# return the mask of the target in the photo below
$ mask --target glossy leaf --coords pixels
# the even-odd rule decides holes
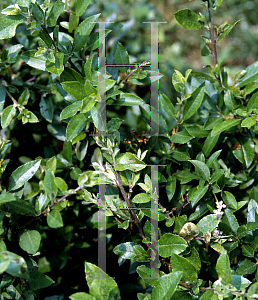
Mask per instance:
[[[162,276],[160,280],[158,280],[155,286],[152,291],[151,298],[153,300],[165,300],[170,298],[170,300],[172,295],[172,298],[180,281],[182,277],[182,273],[183,272],[179,271],[177,272],[172,272],[166,275]]]
[[[18,25],[27,21],[27,18],[20,14],[16,15],[11,15],[1,16],[0,21],[0,40],[10,38],[14,36],[16,32],[16,29]]]
[[[81,100],[88,95],[85,93],[84,86],[83,84],[77,81],[68,81],[70,82],[65,82],[61,83],[62,86],[65,91],[78,100]]]
[[[73,117],[78,111],[79,110],[81,109],[82,105],[82,100],[78,101],[77,101],[68,106],[63,109],[60,115],[60,120]]]
[[[87,123],[87,119],[85,115],[80,113],[72,117],[68,124],[66,132],[66,137],[68,141],[70,141],[76,136],[80,133],[86,124]]]
[[[208,231],[212,232],[217,226],[219,223],[219,221],[216,214],[210,214],[204,217],[198,222],[197,227],[198,227],[200,231],[199,234],[200,236],[204,236]]]
[[[172,253],[176,254],[180,254],[181,253],[187,248],[187,244],[185,240],[182,238],[176,235],[170,233],[166,233],[162,235],[159,240],[159,255],[163,257],[167,257],[171,256]]]
[[[44,56],[37,56],[35,55],[37,51],[35,50],[29,50],[25,52],[24,51],[21,55],[21,58],[30,66],[37,69],[45,71],[46,70],[45,65],[47,58]]]
[[[37,251],[40,245],[41,237],[39,232],[35,230],[30,230],[28,231],[27,231],[22,234],[21,235],[19,239],[19,244],[21,248],[25,251],[30,254],[35,254]]]
[[[124,47],[120,42],[116,42],[116,43],[113,50],[113,56],[114,62],[118,65],[128,65],[129,63],[129,56],[127,51]],[[118,67],[118,68],[121,72],[125,73],[128,68],[129,67]]]
[[[101,14],[97,14],[87,18],[82,22],[80,24],[75,31],[74,36],[74,51],[77,51],[86,46],[87,41],[90,34],[95,25],[94,21],[95,23]]]
[[[63,72],[64,68],[63,59],[64,61],[64,53],[60,52],[55,54],[55,62],[53,62],[49,60],[46,61],[45,65],[47,70],[51,73],[52,73],[57,76],[61,76],[59,75]]]
[[[234,195],[231,193],[227,191],[223,191],[222,196],[223,201],[228,205],[226,206],[230,206],[230,208],[232,208],[236,210],[238,209],[237,202]]]
[[[185,29],[192,30],[197,30],[201,29],[204,25],[199,19],[200,19],[200,16],[196,13],[192,11],[189,9],[184,9],[177,11],[174,15],[178,23],[184,27]]]
[[[129,171],[137,172],[145,168],[146,167],[145,163],[138,159],[138,157],[134,154],[128,152],[122,155],[117,159],[117,163],[114,168],[118,171],[131,170]]]
[[[6,128],[9,125],[16,114],[16,107],[13,105],[9,105],[11,106],[6,107],[3,112],[1,118],[1,124],[2,128]]]
[[[54,27],[56,24],[58,18],[62,12],[64,8],[65,4],[61,1],[57,0],[53,5],[47,19],[47,23],[46,21],[48,27]]]
[[[44,189],[47,196],[51,201],[55,199],[58,190],[56,185],[55,182],[55,177],[50,169],[48,169],[45,175],[44,182]]]
[[[172,253],[170,260],[171,267],[173,271],[174,272],[178,272],[182,271],[183,273],[181,279],[185,282],[194,282],[198,278],[197,274],[197,270],[195,268],[187,259],[176,254]]]
[[[189,191],[187,200],[192,202],[191,203],[192,207],[193,207],[197,204],[200,199],[202,199],[208,190],[208,186],[204,186],[204,187],[197,189],[193,190],[192,194],[191,192],[191,195]]]
[[[35,161],[31,161],[19,167],[14,171],[12,173],[9,179],[9,184],[8,188],[11,192],[11,190],[15,190],[23,186],[28,180],[32,178],[38,169],[41,162],[41,160],[33,160]]]
[[[83,15],[87,8],[90,3],[90,0],[77,0],[75,4],[75,11],[76,15],[80,16]]]
[[[187,120],[188,119],[197,111],[201,104],[204,96],[205,88],[203,83],[202,85],[201,85],[193,91],[191,97],[186,100],[185,101],[184,107],[183,110],[183,120]]]
[[[232,284],[231,271],[230,265],[230,261],[227,253],[221,253],[217,261],[216,266],[216,270],[218,274],[219,280],[221,280],[221,283],[225,285]]]
[[[113,278],[112,278],[107,274],[100,268],[93,264],[86,261],[84,265],[85,269],[85,274],[87,283],[89,287],[90,294],[98,299],[112,299],[121,300],[119,288],[118,288],[117,284]],[[97,280],[95,279],[98,278]]]
[[[209,169],[206,164],[200,161],[196,160],[188,160],[196,167],[197,173],[198,175],[202,177],[207,181],[209,181],[210,177],[210,173]]]
[[[145,104],[145,102],[139,97],[129,93],[121,93],[120,95],[120,99],[116,101],[115,101],[113,105],[126,106],[131,106]]]
[[[233,127],[238,125],[239,124],[241,120],[237,119],[228,119],[224,121],[220,124],[215,126],[214,128],[211,132],[211,137],[213,137]]]
[[[54,228],[59,228],[64,226],[63,222],[62,217],[59,211],[55,210],[51,210],[49,214],[47,216],[47,223],[49,227]]]
[[[54,109],[52,100],[48,98],[44,98],[42,97],[39,105],[40,107],[40,112],[43,117],[49,122],[51,123],[53,118]]]

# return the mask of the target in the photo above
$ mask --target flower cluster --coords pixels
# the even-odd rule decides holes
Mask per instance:
[[[137,130],[135,129],[131,131],[131,135],[127,135],[127,137],[123,139],[123,143],[125,144],[129,144],[126,148],[127,152],[130,148],[130,143],[132,148],[139,148],[140,144],[144,142],[145,145],[149,140],[147,136],[144,137],[141,135],[145,134],[145,131],[142,132],[142,134],[138,134],[136,135]]]
[[[214,213],[219,215],[223,215],[222,208],[224,208],[227,206],[222,202],[224,201],[216,201],[216,206],[217,210],[213,210]]]

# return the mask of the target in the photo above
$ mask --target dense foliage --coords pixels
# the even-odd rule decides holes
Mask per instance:
[[[163,91],[159,92],[159,111],[150,105],[150,86],[161,79],[161,73],[151,70],[149,60],[136,61],[108,27],[100,29],[106,20],[100,13],[92,14],[89,0],[63,1],[18,0],[2,10],[0,20],[0,105],[1,121],[0,154],[0,249],[1,299],[137,299],[143,300],[178,299],[256,299],[258,292],[257,252],[258,248],[258,175],[257,171],[258,155],[257,123],[258,111],[258,61],[231,76],[217,53],[217,45],[238,28],[242,20],[234,20],[234,25],[224,22],[218,26],[212,24],[212,17],[222,10],[225,1],[219,0],[198,1],[199,14],[188,8],[183,8],[174,13],[173,19],[190,35],[193,29],[202,32],[201,56],[212,58],[212,63],[205,65],[206,72],[189,69],[185,72],[173,71],[172,83],[178,99],[170,99]],[[103,63],[110,65],[103,69],[102,45],[111,40],[112,49]],[[159,136],[150,132],[157,124],[150,125],[151,116],[158,116]],[[105,249],[106,272],[99,268],[101,248]]]

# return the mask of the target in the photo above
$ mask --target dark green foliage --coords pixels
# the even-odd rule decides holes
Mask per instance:
[[[257,294],[258,209],[257,168],[258,138],[258,62],[251,63],[245,70],[237,70],[233,76],[219,59],[217,47],[230,34],[236,31],[242,20],[233,20],[232,25],[225,22],[216,27],[211,18],[220,11],[226,1],[216,0],[199,1],[200,14],[191,8],[182,8],[174,14],[175,20],[187,30],[206,30],[200,54],[213,60],[204,70],[173,71],[172,82],[178,100],[172,100],[164,93],[159,91],[159,136],[150,136],[150,113],[155,116],[157,112],[150,106],[148,90],[140,90],[161,79],[163,75],[150,69],[149,62],[141,59],[135,67],[130,65],[130,41],[127,45],[108,37],[117,31],[116,27],[98,32],[98,22],[104,22],[99,12],[90,13],[90,1],[46,1],[17,0],[15,4],[3,8],[0,18],[0,112],[1,116],[0,159],[0,299],[127,299],[211,299],[254,299]],[[104,63],[120,65],[107,68],[104,75],[98,65],[98,47],[105,39],[113,46]],[[106,244],[106,273],[98,267],[98,248],[103,239]],[[103,109],[103,94],[108,105]]]

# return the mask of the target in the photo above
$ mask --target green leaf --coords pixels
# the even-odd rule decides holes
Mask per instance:
[[[28,280],[29,285],[30,289],[35,290],[39,290],[47,287],[55,283],[50,277],[36,270],[32,270],[34,271],[30,271],[29,275],[30,277]]]
[[[222,132],[227,130],[233,127],[238,125],[241,121],[240,119],[228,119],[224,121],[220,124],[215,126],[211,132],[211,137],[213,137],[221,133]]]
[[[222,218],[221,223],[226,224],[229,230],[229,233],[233,232],[236,236],[239,226],[238,222],[235,216],[230,209],[226,208],[225,208],[223,217]]]
[[[243,20],[243,18],[239,20],[234,23],[234,25],[229,25],[228,23],[228,26],[222,34],[218,39],[218,42],[222,40],[229,34],[236,24],[242,20]]]
[[[66,182],[61,178],[59,177],[55,177],[54,180],[55,183],[58,188],[63,192],[63,191],[67,191],[68,190],[68,186]]]
[[[192,137],[185,128],[181,131],[177,132],[170,137],[171,142],[183,144],[188,142],[189,141],[193,139],[193,135]]]
[[[87,50],[90,51],[96,50],[99,46],[105,39],[105,38],[112,30],[105,29],[105,34],[99,34],[99,31],[96,32],[90,35],[89,40],[87,42]]]
[[[210,177],[210,173],[209,169],[206,164],[200,161],[196,160],[189,160],[189,162],[190,162],[196,167],[197,173],[198,175],[202,177],[207,181],[209,181]]]
[[[203,72],[192,71],[191,73],[192,77],[200,79],[206,80],[210,82],[215,82],[216,80],[215,78],[210,75]],[[210,53],[209,51],[208,56]],[[206,47],[205,49],[207,49]]]
[[[248,245],[243,245],[242,250],[243,255],[247,257],[253,258],[254,256],[254,251],[252,247]]]
[[[187,183],[192,180],[195,179],[200,179],[200,177],[191,173],[191,172],[184,170],[182,171],[177,171],[177,173],[175,173],[176,178],[182,183],[180,184],[183,184]]]
[[[137,194],[132,200],[133,203],[146,203],[150,201],[151,201],[151,196],[149,194],[143,193],[139,193],[141,194]]]
[[[216,160],[222,151],[223,150],[219,150],[215,152],[209,157],[209,158],[206,163],[207,167],[210,168],[215,160]]]
[[[208,136],[209,132],[208,130],[204,130],[203,127],[204,126],[196,125],[191,125],[189,126],[184,126],[184,127],[191,136],[199,138],[203,138]]]
[[[54,156],[50,158],[49,158],[46,164],[47,169],[49,169],[53,172],[55,173],[56,170],[57,160],[55,156]]]
[[[49,72],[54,74],[55,75],[60,76],[64,69],[64,65],[63,63],[64,57],[64,53],[60,52],[59,52],[55,54],[55,62],[53,62],[48,59],[45,64],[46,68]]]
[[[85,262],[85,271],[86,279],[89,289],[90,294],[98,299],[112,299],[121,300],[119,288],[118,288],[117,284],[113,278],[112,278],[107,274],[100,268],[93,264],[88,262]]]
[[[176,254],[172,253],[170,260],[171,267],[174,273],[175,272],[183,271],[183,273],[181,279],[185,282],[191,282],[191,283],[197,280],[198,276],[197,275],[197,271],[196,269],[187,259]]]
[[[253,94],[249,100],[247,104],[247,111],[251,110],[252,109],[258,109],[258,92],[254,94]]]
[[[128,242],[124,243],[121,243],[114,248],[113,251],[115,254],[120,256],[121,258],[126,259],[132,259],[136,255],[135,250],[133,247],[139,244],[132,242]]]
[[[238,105],[235,99],[234,98],[234,94],[230,91],[232,90],[227,90],[224,95],[224,100],[225,104],[229,110],[233,110],[237,108],[238,106]]]
[[[249,129],[256,124],[256,119],[255,119],[252,117],[248,117],[244,119],[241,124],[241,127],[247,127]]]
[[[216,269],[219,279],[223,285],[225,285],[232,284],[231,271],[230,263],[229,258],[227,253],[221,253],[217,261],[216,265]]]
[[[9,185],[8,187],[9,191],[15,190],[23,186],[28,180],[32,178],[38,169],[41,162],[41,160],[33,160],[35,161],[31,161],[19,167],[14,171],[12,173],[9,179]]]
[[[16,197],[12,194],[10,193],[6,193],[5,189],[1,194],[0,197],[0,206],[4,204],[9,202],[16,201]]]
[[[26,22],[27,20],[27,18],[20,14],[19,15],[1,16],[0,19],[0,40],[5,39],[11,38],[11,37],[15,36],[17,26],[22,23]]]
[[[117,159],[117,163],[114,168],[116,169],[114,170],[120,171],[129,170],[133,172],[137,172],[145,168],[146,166],[146,164],[140,160],[138,158],[136,155],[129,152],[126,152],[126,153],[122,155]]]
[[[35,216],[35,210],[33,206],[31,204],[24,200],[18,199],[15,200],[17,201],[9,202],[7,204],[9,208],[18,213],[22,215],[29,216]]]
[[[243,260],[239,263],[239,267],[236,269],[235,274],[238,275],[245,275],[254,273],[256,271],[257,267],[256,263],[252,262],[248,259],[245,259]]]
[[[236,83],[236,87],[240,88],[247,85],[248,84],[258,79],[258,61],[255,62],[246,68],[246,74]]]
[[[47,21],[46,23],[48,27],[54,27],[56,25],[57,21],[58,18],[63,11],[65,5],[66,4],[61,1],[59,1],[57,0],[52,7],[47,19]]]
[[[21,58],[30,66],[37,69],[44,71],[46,70],[45,65],[47,58],[44,56],[35,56],[37,50],[30,50],[25,52],[24,51],[21,55]]]
[[[113,132],[118,131],[118,130],[123,122],[124,121],[119,118],[112,118],[107,124],[107,131],[109,134]]]
[[[14,253],[10,252],[6,250],[4,250],[0,252],[1,269],[2,269],[2,265],[4,265],[4,271],[14,277],[17,277],[27,279],[31,276],[28,275],[28,268],[24,258]]]
[[[52,202],[56,197],[58,191],[57,187],[55,183],[55,177],[53,173],[50,169],[48,169],[45,175],[44,180],[44,189],[47,196]]]
[[[160,92],[159,100],[161,104],[161,105],[164,110],[168,115],[170,118],[175,117],[173,116],[177,113],[176,112],[175,108],[171,101],[164,93]]]
[[[40,108],[40,112],[44,119],[51,123],[53,118],[54,110],[54,108],[52,100],[49,98],[47,98],[41,97],[41,100],[39,104]]]
[[[77,15],[71,13],[69,17],[69,33],[72,33],[75,29],[76,31],[77,25],[78,27],[79,20],[78,16],[75,16]]]
[[[201,29],[204,25],[200,20],[200,16],[196,13],[192,11],[189,9],[183,9],[178,11],[177,11],[174,15],[178,23],[184,27],[185,29],[192,30],[197,30]]]
[[[93,296],[87,293],[83,292],[78,292],[69,296],[69,299],[74,300],[95,300],[97,299]]]
[[[49,227],[54,228],[59,228],[64,226],[63,222],[62,217],[59,211],[55,210],[51,210],[49,214],[47,216],[47,223]]]
[[[25,251],[30,254],[35,254],[39,248],[41,239],[41,236],[39,232],[35,230],[31,230],[24,232],[19,238],[19,244],[21,248]]]
[[[121,43],[117,41],[114,47],[113,52],[113,57],[115,64],[120,65],[128,65],[129,63],[129,56],[127,51]],[[124,73],[127,71],[128,67],[118,67],[119,70]]]
[[[216,145],[219,138],[220,134],[219,134],[212,136],[211,137],[211,132],[210,132],[203,145],[202,150],[206,157],[208,157],[213,149]]]
[[[230,206],[230,208],[232,208],[236,210],[238,209],[237,200],[236,202],[235,196],[231,193],[227,191],[223,191],[222,196],[223,201],[228,205],[226,206]]]
[[[171,298],[175,292],[180,280],[181,280],[182,275],[182,271],[178,272],[172,272],[167,275],[162,276],[157,282],[155,286],[152,291],[151,298],[153,300],[160,300],[173,299]]]
[[[170,176],[167,180],[166,187],[166,191],[169,202],[173,198],[176,188],[176,180],[175,176]]]
[[[186,149],[182,146],[179,146],[175,149],[174,149],[171,155],[172,155],[172,157],[178,161],[188,161],[190,158],[189,154]]]
[[[209,186],[205,186],[203,187],[198,189],[194,189],[192,193],[191,192],[191,195],[189,191],[187,200],[192,202],[191,203],[192,207],[193,207],[197,204],[200,199],[202,199],[208,190]]]
[[[83,85],[84,87],[85,81],[85,80],[80,73],[76,72],[74,69],[67,67],[66,66],[60,77],[61,82],[72,82],[77,81]]]
[[[70,105],[63,109],[60,115],[60,120],[63,120],[64,119],[73,117],[78,111],[79,110],[81,109],[82,105],[82,100],[78,100],[80,101],[76,101]]]
[[[80,16],[84,14],[87,8],[90,3],[90,0],[77,0],[75,4],[75,11],[76,15]]]
[[[173,234],[169,233],[166,233],[162,235],[159,240],[159,255],[163,257],[168,257],[172,255],[170,254],[179,254],[183,252],[187,247],[187,243],[183,238]]]
[[[187,120],[188,119],[197,111],[201,104],[204,96],[205,88],[205,83],[203,83],[193,91],[191,97],[186,100],[185,101],[183,112],[183,120]]]
[[[64,90],[70,94],[72,96],[78,100],[81,100],[88,95],[85,93],[84,86],[83,84],[77,81],[68,81],[70,82],[65,82],[61,83],[62,86]]]
[[[101,14],[97,14],[87,18],[82,22],[80,24],[75,31],[74,36],[74,51],[77,51],[86,46],[87,41],[90,34],[95,25],[95,23],[99,17],[100,15]]]
[[[121,93],[120,95],[120,99],[114,102],[113,105],[126,106],[131,106],[145,104],[145,102],[139,97],[135,95],[128,93]]]
[[[66,135],[66,137],[68,141],[72,141],[72,140],[75,136],[79,135],[82,130],[87,123],[87,119],[85,115],[86,114],[79,113],[71,118],[67,126]]]
[[[18,102],[19,104],[25,106],[23,105],[27,105],[29,97],[30,97],[30,93],[28,89],[26,88],[21,95],[18,100]]]
[[[1,118],[1,124],[2,128],[6,128],[9,125],[16,114],[16,107],[13,105],[9,105],[11,106],[6,107],[3,112]]]
[[[204,217],[198,222],[197,226],[200,231],[199,234],[199,236],[203,236],[209,231],[211,232],[218,226],[219,222],[219,221],[216,214],[211,214],[209,215]]]

